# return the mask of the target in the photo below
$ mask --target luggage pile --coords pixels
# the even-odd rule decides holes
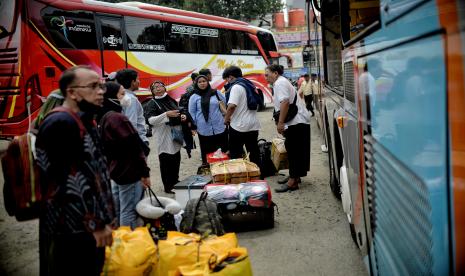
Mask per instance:
[[[221,236],[214,235],[203,237],[194,233],[186,234],[179,232],[169,231],[166,240],[161,240],[156,244],[151,238],[147,228],[143,227],[136,228],[133,232],[129,227],[124,226],[112,232],[114,241],[111,247],[107,247],[105,251],[105,263],[101,275],[116,276],[145,275],[149,276],[194,275],[212,275],[220,276],[235,275],[252,276],[252,270],[247,248],[239,247],[236,235],[231,232]]]
[[[270,187],[265,180],[260,180],[262,174],[259,166],[247,160],[239,159],[228,160],[227,155],[209,154],[210,174],[189,176],[174,186],[175,200],[169,198],[157,197],[153,191],[149,190],[148,197],[140,201],[136,209],[143,219],[145,227],[133,231],[123,228],[118,229],[114,234],[115,241],[111,248],[107,248],[104,275],[253,275],[247,249],[238,246],[237,238],[234,232],[250,231],[270,228],[274,227],[274,206]],[[262,159],[270,161],[269,145],[266,141],[267,152]],[[125,263],[124,259],[131,260]]]

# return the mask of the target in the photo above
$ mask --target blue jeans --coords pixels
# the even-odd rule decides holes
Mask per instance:
[[[119,226],[129,226],[133,229],[138,226],[137,223],[137,219],[136,204],[142,199],[143,193],[143,184],[139,181],[131,184],[119,185],[112,180],[111,182],[113,198],[115,207],[115,212],[118,220]]]

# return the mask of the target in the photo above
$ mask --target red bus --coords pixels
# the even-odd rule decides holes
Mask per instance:
[[[209,68],[213,75],[212,86],[221,89],[224,83],[221,77],[222,72],[229,64],[241,67],[245,77],[251,80],[263,93],[266,103],[272,102],[272,94],[264,77],[264,67],[278,56],[276,42],[271,32],[237,20],[135,2],[118,4],[86,0],[55,1],[51,0],[19,0],[15,1],[3,1],[0,5],[0,101],[0,137],[9,137],[27,132],[30,119],[36,116],[43,102],[51,91],[56,89],[61,72],[70,67],[79,64],[89,65],[104,77],[110,73],[123,68],[132,68],[138,71],[141,82],[141,89],[137,93],[141,100],[150,95],[147,87],[155,80],[162,80],[173,97],[178,99],[191,82],[190,74],[202,68]]]

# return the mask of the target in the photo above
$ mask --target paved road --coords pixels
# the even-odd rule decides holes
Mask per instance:
[[[293,192],[281,194],[273,194],[273,199],[278,206],[279,213],[275,215],[275,229],[243,233],[238,234],[240,245],[248,248],[253,268],[254,274],[258,276],[327,275],[367,275],[366,270],[359,252],[355,245],[351,240],[349,228],[340,202],[332,196],[328,183],[327,154],[321,152],[320,147],[322,139],[314,121],[312,121],[312,140],[311,173],[304,178],[300,190]],[[0,275],[38,275],[38,254],[37,221],[19,223],[6,215],[3,206],[3,196],[1,193],[0,202]],[[195,150],[190,160],[182,150],[181,178],[195,173],[200,162],[199,153]],[[269,140],[277,135],[271,116],[271,109],[259,113],[262,124],[262,130],[259,136]],[[158,160],[154,148],[149,161],[152,171],[152,183],[157,193],[162,194],[161,182],[158,169]],[[269,177],[268,181],[272,187],[276,187],[277,177]],[[0,170],[0,184],[3,188],[3,174]],[[0,141],[0,151],[5,147],[5,143]]]

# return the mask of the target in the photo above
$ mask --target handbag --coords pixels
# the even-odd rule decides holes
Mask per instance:
[[[168,231],[176,231],[177,229],[175,222],[174,215],[166,211],[162,216],[156,219],[153,219],[142,217],[144,224],[148,229],[153,240],[157,242],[160,239],[166,239]],[[146,189],[149,196],[151,204],[153,205],[152,202],[153,198],[155,199],[160,207],[164,209],[165,208],[160,201],[152,189],[150,187]]]
[[[227,109],[226,104],[222,101],[218,95],[218,93],[216,93],[216,97],[219,103],[219,108],[222,115],[225,116],[227,111]]]
[[[184,138],[183,134],[182,129],[179,129],[175,127],[171,127],[171,133],[173,141],[182,145],[184,142]]]
[[[284,122],[286,123],[293,119],[297,114],[298,112],[298,108],[296,104],[297,98],[297,92],[296,94],[293,103],[289,104],[287,115]],[[278,124],[280,115],[280,111],[276,111],[276,109],[273,113],[273,118],[275,122],[275,124]]]

